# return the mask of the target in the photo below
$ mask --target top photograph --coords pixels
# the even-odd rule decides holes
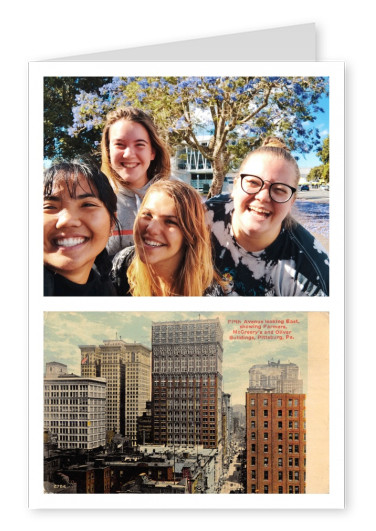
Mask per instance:
[[[227,76],[123,77],[68,77],[44,76],[43,81],[44,127],[43,236],[44,296],[158,296],[240,296],[329,297],[329,198],[330,192],[329,77],[231,77]]]

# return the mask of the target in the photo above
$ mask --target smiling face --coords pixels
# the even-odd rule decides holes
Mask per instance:
[[[155,151],[152,146],[148,132],[144,126],[136,122],[131,121],[124,119],[116,121],[110,128],[109,133],[109,150],[111,167],[118,175],[120,184],[124,184],[133,189],[140,189],[148,182],[147,171],[151,162],[155,157]]]
[[[141,261],[152,266],[155,272],[166,280],[170,280],[176,273],[182,261],[185,250],[183,233],[180,227],[173,199],[165,193],[160,191],[151,192],[146,198],[137,217],[135,235],[135,243],[137,247]]]
[[[240,176],[236,179],[233,190],[234,206],[234,211],[232,219],[232,226],[235,237],[239,244],[248,251],[256,252],[265,248],[275,240],[280,232],[283,221],[289,213],[295,199],[294,195],[287,203],[278,203],[270,199],[269,190],[269,183],[280,182],[296,187],[296,175],[294,166],[289,162],[281,158],[277,158],[268,154],[256,154],[251,156],[241,169],[241,173],[257,176],[267,181],[261,191],[253,195],[249,195],[242,190]]]
[[[81,176],[78,180],[77,187],[73,198],[63,178],[58,180],[54,185],[51,194],[44,198],[44,264],[57,273],[76,283],[85,284],[88,278],[95,259],[105,247],[110,234],[111,226],[110,214],[100,199],[96,196],[96,192],[90,188],[86,179]]]

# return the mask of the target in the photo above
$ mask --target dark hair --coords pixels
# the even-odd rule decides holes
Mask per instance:
[[[43,193],[44,197],[48,197],[52,194],[54,185],[59,182],[63,182],[72,198],[76,198],[76,191],[79,184],[79,178],[83,177],[86,181],[92,193],[101,200],[108,212],[110,217],[111,225],[116,226],[120,230],[119,222],[116,216],[117,208],[117,197],[107,177],[93,160],[87,157],[83,157],[70,160],[63,160],[55,162],[44,172]],[[107,277],[111,269],[111,262],[105,248],[96,258],[95,263],[98,270],[102,277]]]

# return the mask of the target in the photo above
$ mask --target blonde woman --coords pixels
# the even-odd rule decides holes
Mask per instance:
[[[188,184],[178,181],[162,180],[152,185],[146,193],[135,221],[134,228],[135,246],[124,249],[116,255],[113,261],[112,278],[120,295],[145,296],[222,296],[221,282],[213,267],[210,234],[205,217],[205,208],[198,192]]]
[[[107,248],[111,257],[123,248],[133,244],[133,226],[138,209],[147,190],[153,183],[161,179],[168,179],[170,175],[170,155],[167,147],[160,136],[152,119],[145,111],[132,107],[125,107],[114,110],[107,115],[106,122],[102,135],[101,147],[102,163],[101,170],[109,179],[117,196],[117,208],[120,231],[114,231],[109,240]]]
[[[232,295],[261,296],[327,296],[329,292],[329,258],[319,242],[291,217],[291,210],[296,197],[300,173],[296,161],[282,141],[274,137],[268,137],[264,142],[262,147],[251,152],[242,163],[235,181],[231,196],[221,195],[207,201],[215,254],[215,264],[220,274],[232,284]]]

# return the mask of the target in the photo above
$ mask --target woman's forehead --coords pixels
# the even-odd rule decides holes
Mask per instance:
[[[144,206],[155,206],[161,208],[173,208],[175,211],[175,202],[173,198],[168,193],[163,190],[151,190],[149,194],[145,198]]]
[[[93,183],[90,183],[86,176],[79,174],[72,173],[68,174],[61,172],[54,177],[52,185],[52,194],[57,195],[68,193],[71,197],[75,197],[83,193],[98,196],[98,193]]]
[[[281,178],[284,180],[295,179],[295,169],[293,164],[289,161],[281,157],[270,154],[262,153],[257,153],[259,154],[252,155],[244,164],[241,168],[240,173],[255,175],[264,179],[267,179],[273,176],[273,180]]]

